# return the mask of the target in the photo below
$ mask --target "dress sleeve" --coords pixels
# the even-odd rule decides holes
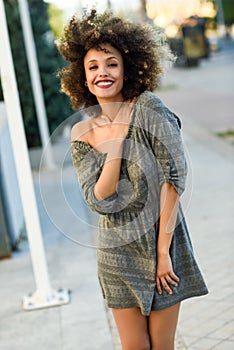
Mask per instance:
[[[74,166],[77,174],[78,180],[83,192],[86,201],[90,209],[101,214],[105,214],[109,213],[113,211],[113,203],[118,194],[116,192],[107,198],[101,201],[97,200],[94,194],[94,188],[97,181],[99,177],[106,158],[105,154],[96,153],[89,145],[84,142],[80,141],[74,141],[71,145],[71,153]]]
[[[150,132],[151,145],[156,158],[160,189],[164,182],[170,182],[175,188],[178,194],[180,195],[184,192],[187,173],[187,168],[184,151],[183,143],[180,130],[181,124],[179,118],[164,105],[149,113],[151,114],[149,130]]]

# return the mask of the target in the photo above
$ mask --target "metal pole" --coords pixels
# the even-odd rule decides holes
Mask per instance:
[[[58,293],[52,290],[50,285],[40,225],[37,208],[30,164],[23,124],[19,98],[13,63],[5,13],[4,2],[0,0],[0,74],[2,83],[4,99],[7,113],[10,133],[11,137],[14,156],[24,214],[28,237],[33,269],[36,285],[36,289],[35,293],[24,298],[23,309],[33,309],[45,307],[67,303],[69,299],[68,293],[63,291]]]
[[[225,21],[224,17],[223,6],[222,0],[216,0],[217,4],[217,22],[219,33],[222,36],[220,37],[225,37],[226,33]]]
[[[141,8],[142,20],[145,22],[149,21],[148,20],[146,5],[146,0],[141,0]]]
[[[49,130],[47,120],[46,110],[44,102],[43,90],[41,84],[40,75],[35,45],[33,35],[30,16],[29,11],[27,0],[19,0],[19,8],[22,27],[25,45],[28,63],[31,80],[34,99],[37,115],[40,134],[42,146],[43,150],[47,149],[44,156],[45,162],[45,166],[51,169],[55,168],[55,165],[53,157],[52,148],[50,142],[49,143],[50,137]]]
[[[110,11],[111,9],[111,1],[109,0],[107,0],[107,7]]]

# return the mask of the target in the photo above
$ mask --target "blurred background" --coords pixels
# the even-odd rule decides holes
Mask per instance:
[[[135,21],[147,22],[153,26],[160,27],[165,34],[169,45],[177,58],[175,63],[166,76],[161,78],[161,85],[156,93],[184,120],[190,119],[216,136],[224,139],[231,144],[234,142],[234,115],[233,111],[234,89],[233,69],[234,57],[234,0],[136,0],[127,2],[123,0],[116,1],[112,0],[93,1],[81,0],[24,0],[28,7],[28,13],[31,20],[32,32],[36,53],[36,58],[34,62],[29,62],[26,50],[26,34],[22,26],[23,19],[18,0],[3,0],[8,28],[22,114],[30,160],[32,169],[37,170],[40,165],[45,144],[39,122],[41,118],[36,107],[37,100],[30,75],[29,63],[34,67],[38,65],[43,101],[45,108],[45,115],[50,141],[53,145],[55,162],[60,162],[62,151],[65,147],[63,141],[69,139],[70,128],[75,119],[71,117],[74,113],[68,97],[60,92],[60,82],[56,75],[58,71],[66,64],[59,54],[55,45],[55,40],[62,36],[64,27],[75,12],[80,17],[84,8],[90,9],[95,6],[98,11],[111,10],[117,15],[123,16]],[[4,113],[4,100],[0,76],[0,104],[1,124],[0,145],[1,165],[2,220],[7,243],[0,253],[0,256],[7,256],[18,247],[21,238],[25,236],[25,227],[18,185],[13,156],[10,145],[9,131],[3,117]],[[14,195],[11,190],[13,185]]]
[[[171,47],[178,57],[176,66],[186,67],[199,65],[201,59],[207,58],[223,50],[228,46],[233,46],[234,38],[234,4],[232,0],[142,0],[136,0],[129,2],[109,0],[96,1],[76,0],[28,0],[29,7],[38,59],[50,132],[54,131],[61,121],[72,113],[68,99],[65,95],[59,93],[59,83],[55,72],[65,64],[58,54],[54,43],[54,39],[61,36],[65,24],[74,13],[80,14],[83,8],[95,6],[101,11],[109,8],[117,14],[138,21],[146,21],[163,29]],[[35,107],[29,74],[18,4],[17,0],[4,0],[13,55],[15,62],[15,67],[28,145],[30,148],[40,146],[40,137],[38,129]],[[0,87],[0,100],[4,99]]]
[[[95,7],[100,11],[111,9],[114,13],[136,21],[142,21],[161,28],[177,58],[174,65],[161,80],[161,87],[155,92],[182,119],[182,129],[189,166],[188,189],[182,199],[200,265],[210,290],[209,296],[197,302],[193,300],[184,303],[177,339],[176,350],[211,349],[228,350],[234,348],[234,295],[232,286],[234,257],[233,253],[234,167],[234,0],[109,0],[97,1],[75,0],[26,0],[31,21],[36,58],[32,63],[28,61],[19,5],[20,0],[4,0],[5,10],[17,83],[41,226],[52,283],[57,287],[63,285],[72,289],[72,304],[60,309],[42,310],[35,314],[19,312],[19,303],[21,296],[30,290],[34,282],[23,209],[12,149],[0,78],[0,260],[0,298],[1,302],[0,343],[1,350],[62,349],[101,350],[120,349],[118,337],[111,316],[104,308],[95,268],[95,255],[90,248],[96,239],[96,218],[86,206],[78,186],[70,156],[70,126],[79,119],[79,114],[72,110],[69,100],[65,95],[60,93],[60,85],[56,73],[66,64],[58,53],[54,41],[62,35],[64,27],[73,14],[82,15],[82,9]],[[40,117],[37,110],[37,97],[34,93],[29,63],[35,68],[38,64],[50,144],[52,145],[55,168],[40,166],[46,152],[39,121]]]

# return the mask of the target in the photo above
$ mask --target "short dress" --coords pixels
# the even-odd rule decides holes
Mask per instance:
[[[181,124],[179,118],[165,106],[158,96],[146,90],[136,100],[131,117],[131,121],[127,135],[124,141],[119,182],[115,193],[103,200],[99,201],[95,198],[94,188],[105,163],[106,154],[98,152],[87,143],[82,141],[72,141],[72,160],[87,204],[94,211],[100,214],[99,223],[97,256],[98,276],[102,291],[108,307],[113,308],[126,308],[139,307],[143,315],[149,315],[152,310],[160,310],[173,305],[187,298],[208,294],[208,290],[195,258],[181,204],[179,208],[176,223],[170,249],[170,253],[174,272],[180,279],[177,287],[170,286],[174,294],[169,294],[164,290],[160,296],[156,287],[157,241],[160,216],[160,194],[161,186],[166,182],[172,183],[180,196],[184,191],[187,172],[187,168],[180,131]]]

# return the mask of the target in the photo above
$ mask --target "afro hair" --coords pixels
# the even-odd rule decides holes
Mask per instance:
[[[57,46],[60,53],[68,63],[67,67],[60,70],[58,74],[61,80],[61,90],[69,96],[74,110],[84,106],[88,107],[97,104],[97,100],[95,96],[91,94],[85,84],[86,80],[84,66],[84,58],[89,49],[94,48],[100,48],[100,44],[109,44],[120,52],[122,56],[124,64],[124,85],[122,91],[123,98],[125,101],[138,96],[145,90],[154,91],[159,85],[161,73],[162,74],[167,63],[173,62],[174,57],[170,51],[165,39],[164,34],[158,29],[148,24],[131,22],[125,19],[119,17],[115,17],[111,12],[105,12],[99,15],[94,8],[90,13],[84,12],[81,19],[76,15],[73,16],[68,24],[64,29],[64,34],[62,38],[56,41]]]

